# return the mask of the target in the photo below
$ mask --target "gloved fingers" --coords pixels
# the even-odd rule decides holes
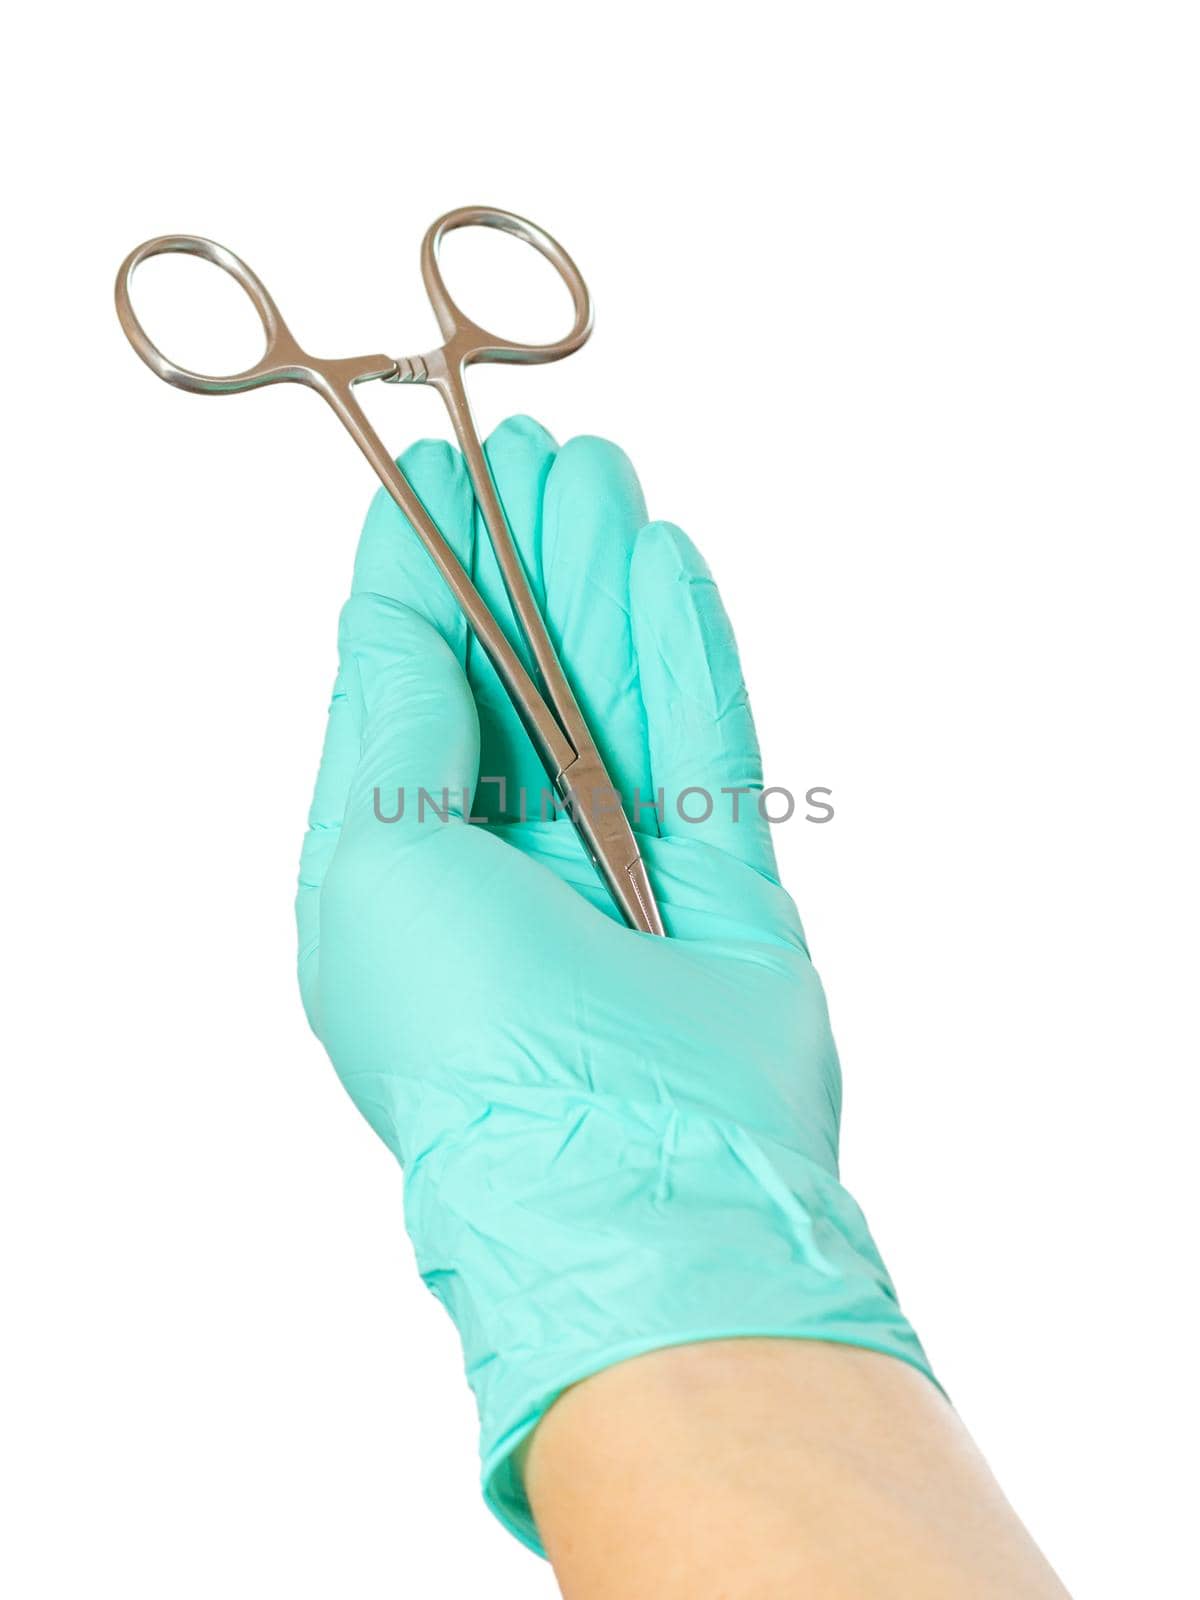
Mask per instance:
[[[631,579],[634,642],[647,725],[653,785],[662,792],[661,830],[665,835],[706,840],[775,880],[777,871],[769,829],[757,806],[762,787],[761,759],[733,631],[709,569],[689,538],[670,523],[652,523],[641,531],[634,550]]]
[[[348,793],[361,751],[361,696],[355,695],[356,675],[343,660],[334,689],[320,768],[303,848],[297,902],[301,985],[306,1004],[315,982],[319,936],[319,902],[321,888],[339,837]],[[356,596],[376,595],[404,605],[433,625],[463,664],[467,655],[467,627],[459,607],[409,523],[382,487],[371,502],[357,550],[352,592]],[[428,440],[415,443],[400,459],[401,468],[438,527],[468,570],[472,561],[474,499],[462,457],[444,441]]]
[[[347,691],[360,731],[359,757],[349,783],[342,832],[361,827],[397,846],[411,842],[413,829],[420,826],[428,810],[416,803],[423,792],[455,816],[468,815],[478,770],[479,735],[477,714],[465,675],[450,645],[425,618],[408,606],[376,594],[354,595],[343,610],[340,629],[340,652]],[[381,823],[377,813],[396,820]]]
[[[542,814],[542,793],[550,787],[545,771],[497,674],[477,641],[472,638],[467,649],[468,677],[479,710],[481,749],[477,813],[491,822]],[[539,609],[544,612],[545,598],[542,575],[542,494],[558,450],[555,441],[541,425],[524,415],[507,418],[489,437],[484,448],[519,558]],[[484,598],[527,667],[532,664],[522,635],[515,622],[505,584],[479,507],[475,510],[473,577]]]
[[[478,721],[465,674],[450,645],[427,619],[409,607],[374,593],[354,595],[343,610],[339,636],[341,665],[308,832],[303,849],[297,912],[302,996],[313,1020],[319,967],[321,890],[336,857],[348,848],[394,865],[396,856],[426,833],[468,813],[478,769]]]
[[[655,811],[636,806],[638,796],[651,800],[649,751],[630,612],[630,571],[638,533],[645,520],[645,500],[630,461],[616,446],[600,438],[581,436],[562,447],[550,471],[543,502],[541,557],[550,631],[583,714],[636,829],[653,834],[658,831]]]
[[[381,488],[374,496],[365,521],[356,556],[352,594],[373,593],[401,602],[428,620],[450,644],[461,663],[467,662],[468,628],[460,608],[413,529],[391,497]],[[400,467],[436,525],[469,573],[473,562],[474,528],[474,500],[464,461],[458,451],[443,440],[429,439],[416,442],[399,459]]]

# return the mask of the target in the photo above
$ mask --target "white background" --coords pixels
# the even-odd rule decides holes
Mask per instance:
[[[158,385],[127,348],[110,305],[116,264],[144,236],[208,232],[248,257],[313,350],[406,352],[434,342],[415,257],[425,224],[447,207],[482,200],[532,215],[563,239],[589,276],[599,315],[592,345],[559,368],[483,372],[473,389],[485,425],[515,410],[621,441],[641,470],[652,514],[681,521],[711,558],[739,632],[772,782],[833,787],[836,821],[781,828],[777,840],[829,992],[847,1080],[843,1165],[940,1374],[1021,1513],[1078,1597],[1181,1596],[1194,1590],[1196,901],[1195,652],[1200,265],[1196,220],[1198,54],[1188,5],[1040,3],[706,7],[121,5],[42,12],[7,42],[6,411],[3,1150],[4,1590],[16,1597],[552,1596],[552,1575],[489,1520],[475,1490],[474,1419],[452,1330],[412,1269],[393,1162],[354,1112],[303,1020],[293,980],[292,889],[368,471],[315,398],[296,389],[210,402]],[[444,425],[433,395],[383,390],[370,403],[395,449]]]

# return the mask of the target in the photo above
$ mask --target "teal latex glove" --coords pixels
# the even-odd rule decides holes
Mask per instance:
[[[606,441],[580,437],[560,449],[537,423],[514,417],[491,437],[487,453],[527,571],[589,723],[626,802],[646,801],[635,822],[671,938],[635,934],[621,925],[568,820],[538,814],[546,777],[499,683],[418,541],[388,497],[379,494],[368,515],[340,631],[341,664],[303,855],[298,903],[301,984],[307,1013],[353,1100],[405,1167],[405,1215],[423,1277],[457,1323],[480,1412],[485,1496],[498,1517],[532,1548],[540,1548],[513,1455],[563,1387],[622,1359],[664,1345],[745,1334],[813,1338],[871,1347],[928,1370],[857,1207],[836,1177],[841,1078],[822,991],[755,800],[762,783],[759,752],[731,629],[706,565],[680,530],[647,520],[639,486],[627,459]],[[401,460],[415,488],[500,619],[512,618],[460,457],[442,442],[422,442]],[[708,821],[681,821],[674,799],[695,786],[715,797]],[[422,788],[439,803],[449,791],[451,820],[417,804]],[[480,825],[461,820],[471,793]],[[648,807],[663,789],[662,819]]]

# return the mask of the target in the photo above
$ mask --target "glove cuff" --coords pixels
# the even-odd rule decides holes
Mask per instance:
[[[670,1345],[749,1336],[816,1339],[868,1348],[902,1359],[933,1378],[923,1350],[902,1312],[861,1212],[835,1175],[804,1154],[712,1117],[662,1104],[635,1106],[584,1093],[507,1087],[502,1099],[482,1102],[407,1164],[405,1215],[425,1283],[446,1306],[462,1336],[467,1374],[479,1404],[484,1497],[496,1516],[528,1547],[543,1553],[515,1460],[519,1448],[563,1389],[622,1360]]]

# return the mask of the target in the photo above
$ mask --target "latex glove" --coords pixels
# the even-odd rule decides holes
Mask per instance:
[[[301,987],[309,1017],[355,1103],[405,1167],[405,1215],[423,1277],[457,1324],[480,1413],[485,1498],[509,1529],[540,1549],[513,1453],[564,1387],[621,1359],[664,1345],[739,1335],[797,1336],[874,1347],[927,1369],[859,1211],[837,1179],[840,1074],[823,995],[792,900],[779,885],[768,827],[757,811],[761,763],[732,633],[706,565],[680,530],[646,520],[642,496],[627,458],[602,439],[576,438],[560,450],[537,423],[514,417],[491,437],[488,454],[528,574],[601,751],[628,799],[664,797],[663,819],[642,808],[643,850],[671,938],[635,934],[620,924],[567,818],[539,820],[545,776],[504,693],[422,547],[388,497],[378,495],[367,518],[340,633],[341,666],[304,850],[298,903]],[[460,457],[442,442],[421,442],[401,460],[418,493],[501,619],[512,619]],[[673,802],[694,786],[715,797],[709,821],[682,822]],[[420,788],[438,801],[449,790],[452,820],[417,806]],[[463,796],[472,792],[485,826],[462,821]]]

